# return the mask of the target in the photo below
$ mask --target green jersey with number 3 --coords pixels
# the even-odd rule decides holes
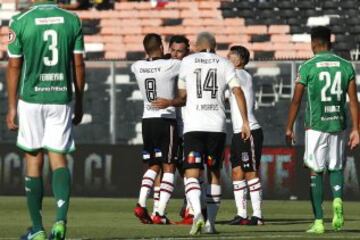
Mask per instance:
[[[64,104],[71,101],[72,91],[71,62],[74,54],[82,54],[84,50],[84,46],[81,21],[75,14],[59,8],[53,2],[37,3],[29,10],[13,17],[10,23],[8,54],[10,58],[23,58],[22,72],[19,87],[19,94],[21,99],[27,102],[47,104]]]
[[[346,127],[346,100],[347,92],[350,81],[355,79],[355,72],[351,63],[338,56],[331,52],[326,51],[317,54],[311,59],[302,64],[299,70],[297,82],[306,86],[308,98],[305,119],[305,128],[326,132],[336,132],[344,130]]]

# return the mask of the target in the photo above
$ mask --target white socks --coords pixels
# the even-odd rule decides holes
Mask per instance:
[[[158,213],[158,209],[160,197],[160,186],[155,186],[154,188],[153,199],[154,203],[153,208],[153,213],[154,215],[157,211]]]
[[[165,214],[165,210],[168,202],[174,189],[174,174],[172,173],[164,173],[161,181],[160,190],[160,197],[158,209],[158,213],[162,216]]]
[[[217,213],[220,205],[221,197],[221,186],[219,185],[213,184],[209,184],[207,190],[207,199],[206,197],[208,219],[209,223],[213,226],[214,226]]]
[[[141,186],[140,191],[139,198],[138,202],[141,207],[146,207],[146,201],[153,186],[157,173],[154,171],[150,169],[148,169],[145,173],[143,177]]]
[[[261,183],[259,178],[255,178],[248,181],[248,185],[250,193],[250,197],[253,210],[253,216],[255,216],[259,218],[262,218],[261,205],[262,200],[262,196]]]
[[[207,191],[207,183],[206,185],[205,180],[203,174],[204,176],[204,172],[199,178],[199,182],[201,189],[201,205],[202,209],[206,209],[206,205],[207,197],[206,199]]]
[[[243,180],[239,181],[233,181],[233,187],[235,202],[237,210],[237,215],[243,218],[247,218],[247,187],[246,180]]]
[[[194,217],[196,217],[200,215],[201,213],[201,202],[200,204],[201,188],[199,182],[197,178],[187,178],[185,181],[185,193],[188,201],[189,201],[192,208],[194,212]]]

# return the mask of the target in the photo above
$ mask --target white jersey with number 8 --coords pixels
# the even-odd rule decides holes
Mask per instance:
[[[180,60],[170,59],[158,59],[156,60],[140,60],[134,63],[131,67],[131,71],[134,73],[140,90],[144,101],[144,107],[143,118],[169,118],[174,119],[176,118],[175,107],[169,107],[165,109],[158,109],[151,106],[151,102],[157,98],[161,98],[172,99],[175,97],[176,83],[176,79],[179,73],[180,64]]]
[[[236,77],[235,70],[233,66],[228,60],[213,53],[205,52],[200,52],[188,56],[183,59],[180,69],[178,85],[179,89],[185,89],[187,93],[187,97],[185,109],[184,124],[184,133],[196,131],[209,132],[225,132],[226,128],[225,103],[225,91],[226,89],[240,86],[239,80]]]

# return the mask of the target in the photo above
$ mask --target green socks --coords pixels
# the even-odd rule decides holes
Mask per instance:
[[[52,189],[55,197],[57,210],[56,211],[56,221],[62,221],[66,222],[68,209],[69,207],[70,193],[71,183],[70,172],[68,168],[58,168],[53,172],[52,179]]]
[[[32,223],[32,228],[34,232],[39,232],[37,231],[43,230],[42,217],[41,213],[42,205],[43,194],[44,190],[42,177],[25,177],[25,188],[27,200],[27,204],[31,219]]]
[[[323,197],[323,183],[322,174],[317,174],[315,175],[311,175],[311,182],[310,187],[311,199],[313,210],[315,217],[315,219],[323,219],[323,211],[322,207]]]
[[[338,170],[334,171],[329,171],[330,180],[330,184],[334,200],[336,198],[338,198],[342,199],[343,191],[344,179],[342,170]]]

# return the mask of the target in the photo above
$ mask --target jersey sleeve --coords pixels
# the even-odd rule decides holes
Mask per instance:
[[[10,58],[19,58],[23,56],[23,48],[21,38],[21,28],[20,24],[17,19],[12,19],[10,22],[9,28],[8,39],[8,45],[7,49],[8,55]]]
[[[348,81],[350,82],[351,80],[355,80],[356,78],[356,73],[353,66],[351,65],[353,64],[349,64],[349,76]]]
[[[180,65],[179,70],[178,87],[180,89],[186,89],[186,61],[183,60]]]
[[[131,67],[131,72],[136,75],[136,62],[132,64]]]
[[[225,69],[224,73],[226,84],[228,85],[229,89],[232,89],[236,87],[240,87],[241,86],[240,79],[237,77],[235,68],[231,62],[227,60],[225,62]]]
[[[84,52],[84,39],[83,34],[81,21],[78,16],[76,16],[75,25],[75,40],[73,52],[75,54],[83,54]]]
[[[300,83],[304,85],[305,86],[309,85],[308,84],[308,72],[306,71],[306,67],[303,65],[302,64],[299,68],[297,75],[296,82],[296,83]]]
[[[173,72],[175,76],[179,75],[181,63],[182,62],[178,60],[174,60],[173,71]]]

